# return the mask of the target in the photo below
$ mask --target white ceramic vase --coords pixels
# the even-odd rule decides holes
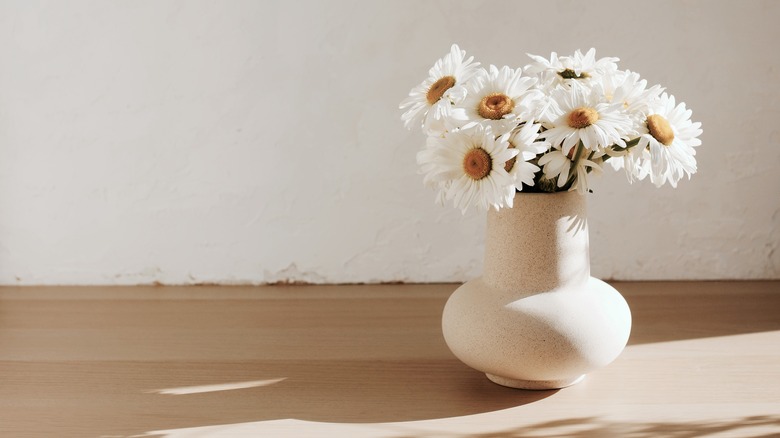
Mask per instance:
[[[575,192],[553,193],[516,193],[514,207],[488,212],[483,275],[464,284],[451,295],[444,309],[442,323],[445,340],[452,352],[467,365],[485,373],[489,379],[500,385],[525,389],[548,389],[561,388],[578,382],[590,371],[608,364],[617,358],[627,343],[631,326],[631,311],[622,296],[611,286],[590,276],[589,243],[585,197]]]

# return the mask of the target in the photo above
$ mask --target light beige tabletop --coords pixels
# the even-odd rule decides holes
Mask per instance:
[[[454,359],[441,336],[440,314],[447,297],[458,285],[286,286],[246,287],[104,287],[0,288],[0,437],[201,436],[452,437],[759,437],[780,436],[780,282],[653,282],[612,284],[623,293],[632,309],[634,325],[629,345],[616,362],[589,375],[581,384],[558,391],[521,391],[498,386]]]

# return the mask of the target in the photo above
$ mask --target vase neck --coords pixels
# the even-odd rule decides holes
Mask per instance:
[[[514,207],[488,211],[483,280],[496,289],[507,291],[541,292],[578,285],[588,280],[590,276],[588,231],[585,196],[575,192],[517,194],[514,199]]]

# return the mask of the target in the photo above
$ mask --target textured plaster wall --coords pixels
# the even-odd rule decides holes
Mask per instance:
[[[589,198],[593,275],[618,279],[780,278],[780,97],[779,2],[658,1],[653,3],[614,1],[296,1],[0,1],[0,284],[256,283],[286,281],[318,282],[461,281],[480,274],[484,235],[484,214],[438,207],[416,173],[414,157],[423,135],[403,130],[396,105],[454,41],[486,64],[524,66],[526,52],[544,54],[596,47],[600,56],[620,56],[621,67],[634,70],[685,100],[705,129],[699,154],[700,173],[676,189],[627,184],[622,175],[607,173]]]

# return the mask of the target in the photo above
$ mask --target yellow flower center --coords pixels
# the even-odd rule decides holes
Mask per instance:
[[[477,109],[478,114],[485,119],[498,120],[502,119],[505,115],[509,114],[513,111],[515,104],[513,100],[505,94],[499,93],[493,93],[486,96],[481,100]]]
[[[567,122],[569,127],[576,129],[580,129],[585,128],[593,124],[599,120],[598,112],[594,109],[589,107],[580,107],[575,109],[568,115]]]
[[[429,104],[433,105],[442,97],[447,90],[451,88],[455,85],[456,81],[455,77],[451,76],[444,76],[435,82],[430,88],[427,93],[426,98]]]
[[[654,114],[647,117],[646,122],[650,135],[658,141],[666,146],[670,146],[674,139],[674,133],[667,119],[659,115]]]
[[[478,147],[470,150],[465,154],[463,161],[463,167],[465,174],[475,180],[480,180],[486,177],[490,174],[492,167],[492,161],[491,156],[483,149]]]

